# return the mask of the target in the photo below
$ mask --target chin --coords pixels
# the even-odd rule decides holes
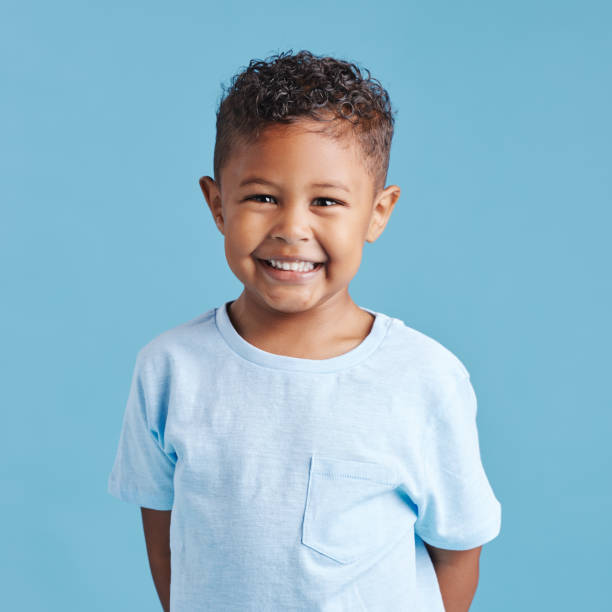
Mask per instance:
[[[269,297],[264,300],[269,307],[279,312],[283,312],[289,314],[293,314],[307,311],[313,308],[317,303],[311,298],[305,300],[286,298],[280,298],[276,299]]]

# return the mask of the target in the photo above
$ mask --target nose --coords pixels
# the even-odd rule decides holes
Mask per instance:
[[[308,240],[312,235],[309,223],[309,211],[307,205],[306,207],[297,203],[289,203],[280,207],[274,220],[273,226],[270,232],[271,238],[278,238],[290,244],[300,241]]]

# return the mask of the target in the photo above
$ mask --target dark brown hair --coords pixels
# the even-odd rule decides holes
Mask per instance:
[[[229,88],[224,89],[217,113],[214,158],[214,180],[220,182],[220,171],[229,158],[232,148],[238,145],[253,142],[265,128],[275,123],[291,124],[304,117],[325,123],[321,130],[337,138],[344,134],[346,126],[351,127],[363,151],[365,167],[374,179],[375,189],[383,188],[387,176],[394,121],[389,96],[378,80],[371,78],[369,69],[365,69],[367,78],[356,64],[330,57],[316,56],[305,49],[295,54],[291,50],[260,60],[253,59],[243,71],[232,77]]]

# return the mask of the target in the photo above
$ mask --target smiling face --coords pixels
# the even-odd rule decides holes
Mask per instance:
[[[373,242],[382,232],[400,192],[396,185],[374,193],[374,180],[366,171],[359,146],[350,134],[339,140],[315,131],[321,126],[308,118],[293,124],[276,124],[265,129],[255,143],[237,146],[221,172],[220,187],[210,176],[200,179],[202,190],[218,227],[225,237],[225,253],[230,268],[244,286],[243,299],[256,308],[288,314],[315,310],[326,304],[344,308],[349,303],[348,286],[360,266],[364,241]],[[289,259],[319,263],[311,272],[306,265],[287,271],[272,268],[265,260]]]

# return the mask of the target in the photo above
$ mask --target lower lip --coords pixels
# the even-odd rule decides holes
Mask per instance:
[[[324,264],[317,264],[315,268],[306,272],[301,272],[297,270],[284,270],[272,267],[260,259],[256,258],[256,260],[263,269],[267,275],[276,280],[283,281],[304,282],[308,281],[317,275],[319,271],[323,269]]]

